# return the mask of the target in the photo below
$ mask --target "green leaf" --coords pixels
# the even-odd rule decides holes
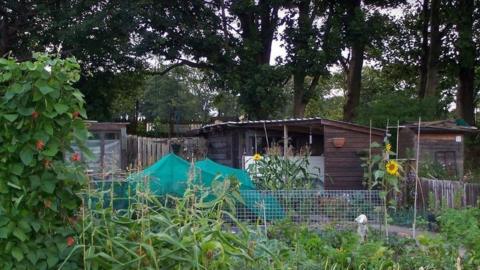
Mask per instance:
[[[15,246],[15,247],[12,248],[11,253],[14,258],[19,262],[23,260],[24,256],[23,252],[20,248]]]
[[[58,114],[62,114],[66,112],[67,110],[68,112],[69,107],[67,105],[63,104],[55,104],[54,107]]]
[[[42,190],[50,194],[52,194],[55,189],[55,182],[52,180],[42,180],[41,186]]]
[[[3,117],[7,120],[11,122],[15,121],[18,117],[18,114],[4,114]]]
[[[7,81],[12,77],[12,73],[11,72],[7,72],[3,74],[2,75],[2,81]]]
[[[49,268],[53,268],[59,261],[59,259],[57,255],[49,254],[47,258],[47,263]]]
[[[26,256],[29,261],[34,265],[37,263],[38,259],[38,257],[37,257],[35,252],[33,251],[30,252],[26,254],[28,255]]]
[[[22,176],[21,175],[23,172],[23,166],[20,164],[14,163],[16,164],[14,164],[10,167],[10,171],[14,174],[18,176]]]
[[[44,129],[47,134],[51,136],[53,135],[53,128],[51,123],[50,122],[46,122],[44,125]]]
[[[31,148],[27,146],[26,146],[21,150],[20,155],[20,157],[23,163],[24,164],[28,166],[29,165],[30,165],[33,159],[33,154],[34,154]]]
[[[17,110],[20,115],[25,116],[31,116],[34,110],[34,108],[20,108]]]
[[[44,95],[46,95],[54,91],[55,89],[47,85],[44,85],[39,87],[40,92]]]
[[[48,143],[47,148],[47,149],[42,152],[43,155],[51,157],[55,156],[58,153],[59,149],[59,145],[57,141],[56,140],[52,140]]]
[[[16,227],[13,231],[13,235],[19,239],[19,240],[23,242],[28,239],[28,237],[25,233],[20,227]]]
[[[39,222],[33,221],[30,224],[30,225],[35,232],[38,232],[40,230],[41,226],[41,224]]]
[[[383,178],[385,174],[385,172],[381,170],[377,170],[374,172],[374,176],[376,180]]]
[[[83,101],[82,102],[84,101],[83,96],[83,95],[80,91],[76,90],[71,94],[79,101]]]

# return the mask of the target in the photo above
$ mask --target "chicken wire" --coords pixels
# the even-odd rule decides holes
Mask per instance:
[[[246,190],[241,193],[244,200],[249,203],[245,205],[240,204],[237,208],[237,219],[244,221],[253,221],[264,220],[268,222],[273,222],[279,220],[289,219],[295,222],[315,224],[342,223],[351,223],[359,214],[364,214],[368,217],[369,223],[380,223],[382,216],[382,210],[383,201],[379,195],[379,191],[375,190],[270,190]]]
[[[355,218],[361,214],[367,215],[369,224],[381,224],[383,220],[383,201],[379,195],[379,190],[241,190],[240,192],[243,202],[239,202],[236,208],[236,218],[242,222],[251,223],[260,221],[263,222],[273,222],[287,219],[297,223],[318,224],[349,224],[353,222]],[[106,180],[91,181],[91,188],[98,190],[103,191],[103,200],[108,204],[113,196],[114,208],[120,209],[126,207],[125,202],[128,201],[128,190],[129,182],[124,181]],[[109,192],[110,188],[114,188],[114,192]]]

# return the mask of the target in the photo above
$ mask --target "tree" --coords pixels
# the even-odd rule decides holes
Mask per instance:
[[[458,63],[459,67],[458,78],[458,84],[456,108],[458,117],[464,119],[469,125],[475,125],[475,102],[476,94],[474,90],[475,74],[475,66],[476,56],[475,45],[473,39],[473,25],[474,21],[473,12],[475,8],[473,0],[458,0],[456,2],[458,10],[458,16],[456,24],[458,35],[458,39],[456,45],[458,52]]]
[[[428,51],[427,65],[427,69],[425,87],[425,97],[434,97],[438,95],[437,89],[438,85],[438,76],[439,60],[441,51],[441,36],[439,28],[440,26],[440,10],[441,0],[431,0],[430,17],[430,45]]]
[[[119,88],[114,85],[121,72],[129,72],[141,67],[141,62],[132,57],[132,34],[137,24],[134,15],[136,11],[132,2],[128,1],[104,1],[100,4],[96,1],[60,1],[56,0],[40,1],[18,1],[2,0],[0,4],[0,56],[8,53],[22,61],[30,59],[34,51],[50,51],[63,57],[68,56],[74,56],[81,64],[83,78],[75,85],[86,95],[87,103],[87,109],[95,119],[102,120],[111,119],[112,115],[111,110],[112,92]]]
[[[171,62],[170,66],[160,73],[163,74],[178,66],[188,66],[202,69],[211,73],[211,78],[217,88],[238,95],[240,104],[250,118],[266,118],[272,115],[281,103],[283,95],[281,91],[285,77],[280,67],[270,66],[272,42],[279,23],[278,13],[283,1],[270,0],[252,1],[247,0],[239,1],[216,1],[208,2],[197,0],[195,1],[170,1],[166,2],[156,1],[139,4],[141,22],[138,32],[142,38],[137,48],[140,55],[152,54]]]
[[[174,134],[174,124],[191,123],[197,123],[203,120],[205,116],[205,112],[199,98],[186,87],[184,82],[173,76],[179,74],[172,74],[162,76],[158,75],[150,77],[146,82],[144,95],[142,100],[141,109],[142,116],[145,116],[147,121],[151,122],[155,121],[163,123],[168,123],[169,127],[169,134]]]
[[[303,117],[305,112],[305,108],[312,97],[314,97],[316,88],[321,77],[329,74],[327,67],[332,65],[340,55],[340,39],[335,38],[340,30],[339,15],[339,9],[335,3],[330,1],[300,1],[292,3],[284,20],[286,25],[283,38],[287,52],[286,64],[292,74],[293,80],[293,117]]]
[[[347,97],[344,109],[344,115],[343,119],[346,121],[352,121],[355,117],[355,111],[359,104],[361,88],[361,74],[364,58],[365,42],[365,21],[364,14],[361,8],[361,0],[349,0],[346,8],[347,12],[346,13],[348,18],[346,27],[350,42],[350,57],[347,70]]]

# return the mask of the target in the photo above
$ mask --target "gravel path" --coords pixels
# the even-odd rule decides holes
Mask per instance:
[[[413,232],[411,227],[404,227],[393,225],[388,225],[388,230],[389,234],[395,234],[399,236],[407,237],[411,237],[413,236]],[[436,234],[435,232],[419,230],[417,228],[416,234],[417,236],[422,235],[427,235],[432,236]],[[371,224],[370,227],[376,229],[381,230],[379,229],[384,229],[383,225],[382,227],[378,224]]]

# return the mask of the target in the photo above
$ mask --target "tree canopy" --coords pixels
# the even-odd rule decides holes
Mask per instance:
[[[13,56],[20,60],[29,60],[33,51],[55,52],[63,56],[75,56],[82,65],[82,78],[76,85],[85,94],[89,116],[100,120],[125,119],[127,115],[137,118],[142,107],[149,108],[142,100],[146,92],[159,94],[170,88],[181,89],[175,97],[177,104],[184,104],[183,100],[194,101],[192,117],[205,122],[211,114],[237,117],[242,115],[252,119],[312,115],[362,122],[371,117],[378,126],[385,118],[406,121],[419,116],[429,119],[451,116],[464,119],[471,124],[475,124],[475,114],[478,108],[480,44],[480,3],[472,0],[423,0],[419,2],[396,0],[298,1],[288,0],[136,1],[23,1],[1,0],[0,5],[0,54]],[[161,114],[154,105],[143,114]],[[156,82],[163,87],[152,87],[152,82]]]

